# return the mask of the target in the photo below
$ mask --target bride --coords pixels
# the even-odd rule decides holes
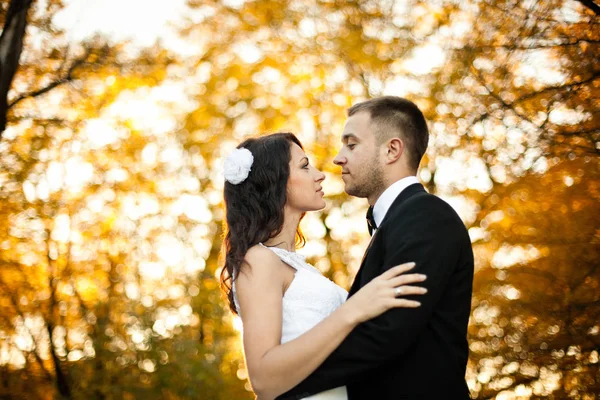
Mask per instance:
[[[227,230],[224,242],[225,264],[221,272],[221,282],[232,311],[240,316],[243,324],[243,341],[245,357],[250,383],[259,400],[270,400],[294,387],[312,373],[358,324],[375,317],[394,307],[419,307],[419,302],[398,298],[396,288],[403,286],[402,295],[425,294],[425,288],[404,285],[423,281],[425,276],[417,274],[403,274],[414,267],[414,263],[403,264],[393,268],[376,278],[348,299],[346,291],[325,277],[294,251],[297,240],[304,241],[297,227],[305,212],[319,210],[325,207],[321,183],[325,178],[324,174],[311,166],[299,140],[291,133],[277,133],[246,140],[226,159],[224,167],[225,183],[224,191]],[[340,387],[305,398],[320,400],[347,400],[346,387]]]

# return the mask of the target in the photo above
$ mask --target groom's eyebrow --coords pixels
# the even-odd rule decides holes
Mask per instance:
[[[353,139],[358,140],[358,138],[355,134],[351,133],[347,133],[342,135],[342,141],[345,142],[349,140],[349,139]]]

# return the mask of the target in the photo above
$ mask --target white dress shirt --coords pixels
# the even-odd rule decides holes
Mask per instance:
[[[381,195],[376,202],[373,209],[373,218],[375,221],[377,227],[379,227],[392,204],[404,189],[411,185],[419,182],[416,176],[408,176],[397,181],[388,187]]]

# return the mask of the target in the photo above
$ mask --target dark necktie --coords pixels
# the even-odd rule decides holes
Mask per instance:
[[[377,229],[377,226],[373,216],[373,208],[372,206],[368,208],[368,209],[366,217],[367,219],[369,234],[372,236],[374,230]]]

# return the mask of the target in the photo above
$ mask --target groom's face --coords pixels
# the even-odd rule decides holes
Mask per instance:
[[[383,184],[383,177],[382,170],[379,158],[379,148],[374,135],[369,113],[367,112],[358,112],[347,119],[342,136],[342,146],[338,154],[334,159],[334,163],[342,167],[342,178],[345,184],[345,191],[349,194],[358,197],[370,198],[382,188]]]

